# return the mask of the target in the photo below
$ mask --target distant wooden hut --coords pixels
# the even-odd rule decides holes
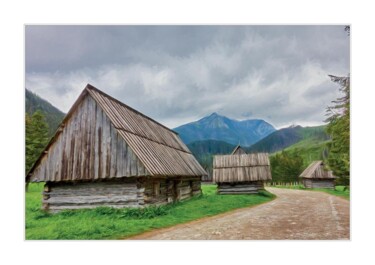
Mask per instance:
[[[332,171],[327,170],[324,168],[324,164],[323,161],[314,161],[303,171],[299,177],[302,178],[303,185],[307,188],[334,188],[335,186],[335,178],[336,178],[332,173]]]
[[[62,122],[56,133],[26,177],[26,182],[45,182],[43,202],[43,209],[54,211],[66,209],[91,208],[99,206],[122,207],[138,207],[155,204],[157,205],[189,198],[201,193],[201,176],[207,174],[175,132],[88,84]]]
[[[237,146],[236,147],[232,152],[232,155],[239,155],[246,154],[246,151],[239,145]]]
[[[251,154],[241,153],[245,151],[238,146],[234,150],[231,155],[217,155],[214,157],[213,168],[213,179],[218,185],[218,194],[247,194],[258,193],[258,191],[264,189],[264,181],[270,180],[272,179],[268,154],[264,153]]]

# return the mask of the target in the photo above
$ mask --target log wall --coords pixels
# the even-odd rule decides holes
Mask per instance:
[[[218,186],[218,194],[257,194],[259,191],[264,189],[264,185],[263,181],[255,181],[253,182],[248,182],[228,183],[219,183]]]
[[[118,208],[129,207],[141,207],[149,205],[161,205],[190,198],[201,193],[200,179],[187,180],[173,179],[135,178],[122,178],[96,182],[80,182],[76,183],[68,182],[47,182],[43,194],[43,209],[52,212],[57,212],[61,210],[72,209],[94,208],[101,206]]]
[[[139,207],[144,205],[143,196],[143,190],[137,187],[137,183],[135,178],[123,178],[125,179],[115,181],[97,182],[65,183],[46,183],[45,189],[43,193],[43,208],[52,212],[69,209],[94,208],[100,206],[105,206],[118,208],[127,207]]]
[[[335,183],[333,179],[303,179],[303,183],[306,189],[307,188],[329,188],[334,189],[335,185]]]

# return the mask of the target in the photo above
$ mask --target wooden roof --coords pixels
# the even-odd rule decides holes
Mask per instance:
[[[299,177],[301,178],[305,178],[324,179],[333,179],[337,178],[332,174],[332,171],[327,170],[324,168],[324,164],[323,161],[319,161],[314,161],[301,173]]]
[[[149,175],[156,176],[198,176],[207,175],[206,171],[200,165],[187,147],[181,140],[176,132],[173,131],[161,124],[108,95],[89,84],[85,88],[64,119],[56,133],[42,154],[28,174],[28,178],[32,175],[33,171],[41,161],[44,155],[48,153],[48,149],[56,140],[59,136],[60,132],[64,129],[64,125],[86,96],[91,96],[97,104],[101,108],[121,137],[131,149],[135,155],[142,163]]]
[[[215,155],[213,163],[213,180],[218,183],[223,182],[243,182],[247,181],[268,180],[272,179],[270,167],[270,162],[267,153],[259,153],[255,154],[229,155]]]
[[[234,155],[246,154],[246,151],[239,145],[237,145],[234,150],[233,150],[231,154]]]

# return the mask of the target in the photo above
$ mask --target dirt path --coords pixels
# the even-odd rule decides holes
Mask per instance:
[[[277,239],[350,239],[350,204],[347,200],[321,192],[270,188],[266,189],[277,195],[276,199],[268,203],[254,207],[236,210],[231,212],[179,225],[164,229],[159,229],[136,236],[128,239],[151,239],[204,240],[208,239],[219,240],[231,239],[234,240],[240,239],[251,240],[264,239],[262,240]]]

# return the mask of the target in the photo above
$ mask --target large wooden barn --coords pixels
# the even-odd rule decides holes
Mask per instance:
[[[314,161],[301,173],[299,177],[302,178],[303,185],[307,188],[334,188],[335,186],[335,178],[336,178],[332,173],[332,171],[327,170],[324,168],[324,164],[323,161]]]
[[[250,194],[257,193],[264,188],[264,181],[271,180],[270,162],[267,153],[246,154],[244,150],[238,146],[234,150],[231,155],[215,155],[213,163],[213,179],[218,185],[218,194]]]
[[[99,206],[122,207],[141,207],[145,205],[157,205],[185,199],[201,193],[201,176],[207,174],[180,138],[177,133],[104,93],[91,85],[87,85],[62,122],[56,133],[26,177],[26,182],[45,182],[43,201],[44,210],[57,211],[65,209],[92,208]]]

